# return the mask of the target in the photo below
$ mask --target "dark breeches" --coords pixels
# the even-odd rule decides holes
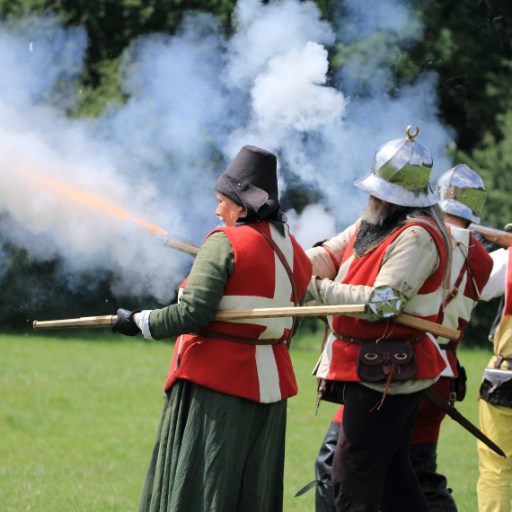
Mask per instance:
[[[337,384],[337,394],[344,397],[345,407],[338,442],[333,461],[332,480],[336,510],[355,512],[428,512],[427,502],[412,468],[409,453],[412,429],[415,422],[422,391],[403,395],[388,395],[380,408],[369,412],[381,398],[382,394],[355,382]]]

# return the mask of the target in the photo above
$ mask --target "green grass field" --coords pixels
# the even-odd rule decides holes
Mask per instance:
[[[104,337],[87,339],[46,337],[36,334],[25,336],[0,335],[0,510],[5,511],[136,511],[162,404],[162,387],[166,377],[172,349],[170,344],[134,340],[106,333]],[[285,479],[285,511],[314,511],[314,490],[299,498],[292,497],[298,489],[314,478],[313,464],[320,444],[336,408],[335,404],[322,404],[317,417],[313,413],[316,395],[315,382],[310,373],[317,357],[317,351],[298,348],[291,351],[300,387],[299,395],[289,401],[289,409]],[[440,465],[447,475],[461,512],[476,511],[476,484],[478,473],[475,439],[448,418],[443,424],[440,446]],[[467,350],[460,355],[469,373],[469,388],[466,400],[457,407],[473,422],[478,423],[478,405],[475,399],[482,372],[491,352],[480,350]],[[302,340],[296,345],[303,348],[308,344]]]

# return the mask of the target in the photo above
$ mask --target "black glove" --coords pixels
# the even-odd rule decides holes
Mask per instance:
[[[130,336],[135,336],[141,332],[141,331],[134,321],[132,319],[132,315],[141,311],[142,310],[137,310],[131,311],[124,309],[120,308],[117,312],[117,317],[116,321],[112,324],[111,328],[112,332],[118,332],[125,335]]]

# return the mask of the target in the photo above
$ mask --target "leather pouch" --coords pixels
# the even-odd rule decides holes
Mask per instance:
[[[362,382],[376,382],[387,381],[391,373],[391,382],[399,380],[405,380],[413,378],[417,372],[417,365],[412,346],[409,340],[405,339],[388,339],[376,341],[370,340],[366,341],[361,345],[357,365],[357,373]]]
[[[497,405],[512,408],[512,372],[496,369],[486,369],[484,372],[484,378],[480,388],[480,395],[483,400],[493,405]]]

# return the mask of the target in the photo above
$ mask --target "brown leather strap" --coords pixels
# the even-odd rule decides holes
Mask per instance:
[[[298,306],[300,299],[298,295],[296,282],[291,269],[284,255],[281,250],[274,241],[271,237],[259,224],[256,223],[246,224],[260,233],[274,250],[279,258],[285,269],[287,273],[291,283],[294,301],[294,305]],[[292,326],[290,330],[286,344],[289,349],[291,341],[297,318],[293,316]]]
[[[333,332],[333,335],[339,340],[344,341],[350,343],[361,345],[367,340],[349,337]]]
[[[456,352],[457,348],[458,348],[458,344],[443,344],[439,343],[439,348],[442,350],[454,352]]]
[[[240,343],[252,345],[272,345],[276,344],[280,342],[280,340],[274,339],[253,339],[231,336],[220,333],[213,332],[209,331],[199,331],[198,335],[206,337],[220,339]]]
[[[459,292],[459,287],[467,270],[469,267],[468,262],[466,257],[465,262],[462,266],[458,277],[450,291],[450,293],[444,301],[442,307],[445,308],[450,304],[452,300],[458,296]]]
[[[267,232],[259,225],[254,223],[252,223],[247,226],[251,227],[260,233],[274,250],[278,256],[286,271],[290,280],[292,286],[292,290],[294,298],[294,303],[296,307],[299,303],[300,299],[298,296],[296,282],[291,269],[282,251]]]
[[[459,275],[452,288],[449,295],[443,303],[443,309],[447,307],[450,302],[455,298],[456,298],[460,291],[459,288],[460,285],[467,270],[472,282],[478,301],[479,297],[479,291],[476,287],[476,285],[472,275],[469,263],[473,255],[475,245],[470,243],[467,253],[465,255],[460,246],[460,242],[457,242],[457,246],[462,253],[465,259],[465,261],[461,268]],[[471,237],[470,240],[471,243]]]
[[[329,325],[327,321],[324,325],[324,333],[322,341],[321,346],[320,352],[323,353],[325,346],[326,343],[329,337],[329,335],[331,332],[330,326]]]
[[[477,301],[480,300],[480,295],[481,297],[480,291],[478,288],[469,263],[472,259],[476,246],[476,244],[472,233],[470,232],[469,244],[468,249],[467,260],[467,264],[468,272],[470,276],[473,286],[476,295]]]
[[[361,345],[368,341],[372,341],[369,339],[361,339],[350,337],[345,336],[338,333],[333,332],[333,335],[338,339],[349,343]],[[424,335],[421,336],[413,339],[403,338],[406,339],[411,343],[415,343],[423,339]]]

